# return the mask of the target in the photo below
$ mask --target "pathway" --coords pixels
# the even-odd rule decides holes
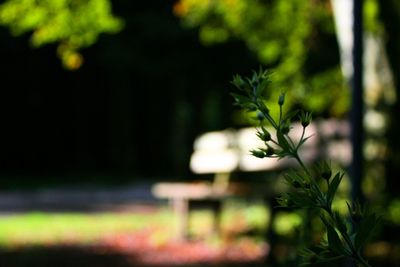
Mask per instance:
[[[24,190],[16,191],[0,191],[0,213],[3,214],[21,212],[38,211],[71,212],[82,212],[127,211],[154,209],[157,205],[163,203],[159,200],[154,198],[151,192],[151,184],[134,184],[122,186],[105,187],[87,186],[76,186],[28,191]]]

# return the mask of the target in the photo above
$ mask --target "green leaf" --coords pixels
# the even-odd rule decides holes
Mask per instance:
[[[334,251],[340,254],[343,252],[343,245],[336,231],[333,227],[329,226],[327,227],[328,243],[330,248]]]
[[[301,110],[297,109],[286,113],[283,120],[290,120],[296,116],[300,111]]]
[[[256,103],[260,111],[266,114],[269,114],[269,110],[268,108],[262,100],[258,100],[257,103]]]
[[[373,231],[373,230],[377,225],[381,218],[377,215],[374,213],[363,218],[360,223],[357,230],[354,243],[356,250],[360,250],[362,246],[364,246]]]
[[[350,235],[350,239],[353,244],[355,243],[355,238],[357,233],[354,233]]]
[[[250,102],[245,102],[247,103],[239,103],[237,104],[248,111],[252,112],[257,111],[258,108],[257,107],[254,103]]]
[[[353,212],[353,210],[350,203],[347,201],[346,202],[346,206],[347,204],[349,214],[351,215]]]
[[[275,153],[279,160],[280,159],[281,159],[285,157],[291,155],[284,151],[278,151]]]
[[[247,97],[240,94],[233,93],[229,94],[234,98],[236,103],[241,104],[242,104],[246,103],[251,102],[250,98]]]
[[[330,206],[336,193],[338,187],[344,175],[344,173],[342,173],[338,172],[332,180],[330,184],[328,189],[327,196],[328,205]]]
[[[342,254],[348,255],[349,253],[344,247],[342,242],[340,239],[338,234],[333,226],[322,216],[321,215],[321,219],[325,225],[327,230],[328,244],[330,249],[335,252],[339,254],[340,255],[344,255]]]
[[[304,138],[301,140],[300,141],[298,145],[298,147],[302,146],[308,139],[314,136],[314,134],[313,134],[309,136],[305,138]]]
[[[256,73],[253,69],[253,74],[251,80],[252,83],[254,83],[258,80],[258,76],[257,71]]]
[[[336,222],[336,223],[338,230],[342,233],[347,233],[347,228],[344,218],[337,212],[334,213],[334,214]]]
[[[287,140],[286,139],[283,134],[279,129],[277,132],[277,136],[278,142],[281,147],[285,152],[289,152],[291,151],[291,147]]]
[[[265,90],[269,85],[271,83],[270,80],[265,78],[265,80],[264,78],[260,84],[259,84],[257,92],[257,97],[261,97]]]
[[[240,75],[235,75],[233,78],[233,79],[231,83],[240,90],[245,91],[244,88],[246,84],[246,83],[242,78]]]
[[[287,193],[288,198],[292,201],[294,206],[300,208],[313,208],[315,207],[315,203],[314,200],[309,198],[306,194],[298,192],[289,192],[291,193]]]

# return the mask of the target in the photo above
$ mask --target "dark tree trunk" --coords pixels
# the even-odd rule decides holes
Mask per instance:
[[[386,48],[389,55],[389,61],[391,68],[393,74],[397,97],[400,97],[400,86],[399,82],[400,74],[400,29],[398,26],[400,22],[400,2],[397,0],[380,0],[381,19],[384,25],[386,40]],[[390,110],[390,121],[387,133],[387,139],[389,143],[389,154],[386,163],[386,185],[387,191],[390,195],[394,196],[400,193],[400,186],[399,188],[400,181],[398,177],[400,173],[400,138],[399,140],[400,132],[400,119],[399,115],[400,109],[400,103],[398,98]]]

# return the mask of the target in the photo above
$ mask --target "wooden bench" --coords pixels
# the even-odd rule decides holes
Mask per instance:
[[[290,160],[260,159],[250,155],[249,151],[263,145],[256,135],[254,127],[237,130],[227,130],[216,132],[209,132],[201,135],[194,141],[194,150],[190,160],[190,169],[197,174],[214,174],[214,181],[180,182],[173,183],[167,182],[156,183],[152,189],[154,196],[169,200],[178,220],[176,236],[178,240],[185,240],[188,236],[188,224],[190,212],[199,205],[209,208],[214,213],[214,232],[218,233],[222,202],[229,197],[235,197],[255,195],[265,199],[273,199],[276,195],[272,189],[258,186],[254,187],[245,182],[237,183],[230,181],[230,173],[235,172],[276,171],[297,166],[296,162]],[[300,153],[306,164],[328,156],[332,160],[347,164],[351,161],[350,145],[348,140],[349,128],[347,122],[331,120],[317,122],[310,125],[307,131],[307,135],[314,134],[315,136],[306,142]],[[302,130],[301,125],[295,125],[291,132],[294,141],[299,138]]]

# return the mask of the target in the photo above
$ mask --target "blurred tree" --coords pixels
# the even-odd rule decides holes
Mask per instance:
[[[349,92],[344,83],[340,72],[338,50],[335,33],[330,2],[325,0],[311,1],[296,0],[290,1],[282,1],[276,0],[270,1],[226,0],[179,0],[174,7],[174,13],[181,18],[184,24],[189,27],[200,27],[199,35],[203,43],[207,45],[224,42],[232,38],[244,40],[248,47],[256,53],[261,63],[274,70],[273,81],[280,90],[267,92],[267,98],[273,102],[283,90],[290,93],[296,104],[320,114],[339,117],[344,115],[347,111],[349,103]]]
[[[111,12],[111,5],[109,0],[11,0],[7,0],[0,5],[0,25],[9,27],[11,31],[14,35],[20,35],[24,33],[32,31],[31,40],[31,44],[35,47],[39,47],[51,43],[58,43],[57,53],[65,67],[72,70],[80,67],[83,61],[82,57],[78,50],[89,46],[96,42],[100,33],[115,33],[122,29],[123,24],[122,20],[114,16]]]

